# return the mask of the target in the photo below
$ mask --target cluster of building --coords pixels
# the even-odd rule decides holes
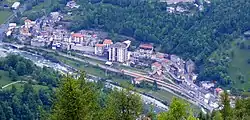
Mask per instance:
[[[79,8],[80,6],[81,5],[77,5],[77,3],[73,0],[68,2],[67,1],[66,7],[68,7],[72,9],[75,8]]]
[[[100,40],[95,32],[82,30],[76,33],[71,32],[67,30],[64,26],[65,25],[60,25],[56,24],[58,23],[63,19],[63,15],[62,15],[58,12],[53,12],[48,16],[44,16],[41,18],[34,21],[28,19],[24,20],[24,25],[17,27],[15,23],[13,23],[9,24],[9,28],[7,33],[6,31],[6,36],[11,36],[14,30],[15,31],[16,31],[15,35],[12,36],[14,37],[20,41],[25,44],[29,44],[33,46],[40,47],[49,47],[53,49],[68,50],[73,50],[83,52],[94,52],[94,48],[95,44],[99,42]]]
[[[130,53],[132,53],[128,51],[129,45],[130,47],[131,41],[129,40],[127,40],[123,42],[119,42],[113,43],[112,40],[108,39],[106,39],[101,43],[99,43],[95,45],[95,55],[102,56],[108,57],[107,58],[108,60],[112,62],[128,63],[130,59]]]
[[[151,65],[152,73],[150,73],[151,75],[156,77],[160,79],[164,79],[164,75],[167,74],[169,74],[176,79],[180,81],[186,80],[190,80],[192,81],[196,80],[197,75],[195,74],[194,73],[195,65],[193,61],[191,60],[185,61],[179,57],[175,55],[171,55],[163,53],[158,52],[154,52],[154,48],[153,44],[141,44],[138,49],[136,51],[132,53],[133,62],[142,65],[141,61],[143,61],[143,59],[154,61]]]

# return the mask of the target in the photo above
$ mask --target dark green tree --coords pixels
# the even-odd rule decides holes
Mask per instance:
[[[133,120],[137,118],[142,112],[142,101],[139,95],[135,94],[128,90],[124,90],[124,89],[118,91],[116,88],[114,91],[112,91],[107,100],[107,106],[106,104],[105,114],[103,119],[114,120]]]
[[[97,119],[98,115],[99,106],[97,102],[98,92],[97,90],[96,92],[92,84],[87,82],[85,79],[85,75],[83,73],[79,79],[75,79],[69,76],[63,79],[56,93],[56,98],[54,101],[54,105],[52,114],[51,119],[54,120],[66,120],[64,119],[71,120],[82,120]]]

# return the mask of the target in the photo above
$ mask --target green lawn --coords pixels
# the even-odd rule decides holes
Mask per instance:
[[[0,11],[0,24],[3,24],[6,20],[12,13],[12,12],[5,10],[7,11]]]
[[[0,80],[0,85],[1,87],[14,81],[11,80],[11,78],[9,78],[9,75],[7,71],[0,70],[0,77],[1,75]]]
[[[235,40],[237,41],[233,42],[232,47],[233,56],[228,70],[229,74],[233,81],[235,87],[240,88],[246,90],[250,89],[250,62],[248,65],[248,58],[250,61],[250,49],[248,49],[248,45],[250,48],[250,40]],[[239,43],[243,43],[245,44],[245,48],[244,49],[240,49],[240,46],[236,44]]]

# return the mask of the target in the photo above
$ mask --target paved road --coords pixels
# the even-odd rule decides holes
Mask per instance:
[[[15,84],[20,83],[24,82],[22,83],[27,83],[27,81],[17,81],[10,83],[2,87],[2,89],[3,89],[9,86]]]

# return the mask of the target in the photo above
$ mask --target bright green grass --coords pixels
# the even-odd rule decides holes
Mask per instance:
[[[250,40],[246,40],[244,41],[240,40],[236,40],[232,45],[232,50],[234,53],[234,57],[233,55],[232,60],[231,62],[228,70],[229,74],[232,79],[234,84],[232,85],[236,87],[236,88],[240,88],[246,90],[250,89],[250,64],[247,63],[247,60],[250,59],[250,49],[247,49],[248,45],[250,45]],[[235,44],[238,42],[244,42],[245,46],[245,49],[240,49],[240,47]],[[239,78],[240,75],[243,76],[243,83]]]
[[[0,24],[3,24],[10,15],[11,17],[12,12],[8,11],[0,11]]]
[[[1,87],[12,82],[13,82],[9,76],[8,72],[6,71],[0,70],[0,77],[1,75],[0,80],[0,87]]]

